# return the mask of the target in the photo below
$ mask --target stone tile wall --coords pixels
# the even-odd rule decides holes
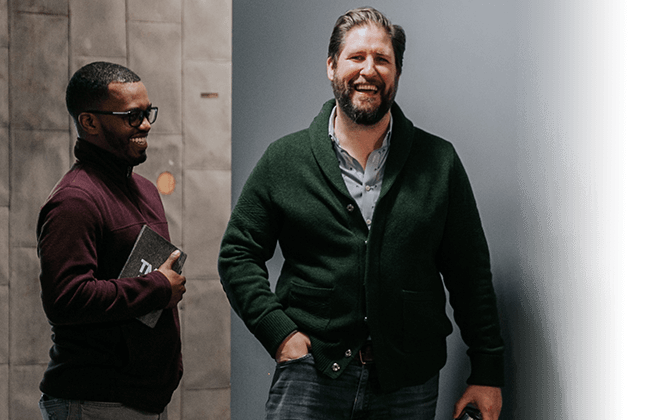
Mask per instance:
[[[232,1],[159,0],[0,0],[0,420],[40,418],[38,384],[48,361],[50,330],[40,304],[35,232],[37,212],[58,178],[72,165],[72,150],[76,135],[65,108],[64,93],[68,79],[80,66],[99,59],[129,66],[142,77],[152,102],[159,107],[159,119],[152,129],[148,161],[135,170],[155,183],[159,175],[167,171],[177,180],[174,193],[162,196],[173,242],[183,247],[189,256],[185,269],[189,287],[181,306],[185,376],[169,407],[169,419],[230,419],[230,309],[218,280],[215,258],[230,213],[231,145],[231,45]]]

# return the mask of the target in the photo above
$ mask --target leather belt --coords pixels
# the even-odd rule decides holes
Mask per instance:
[[[367,341],[355,356],[355,360],[359,361],[363,365],[369,364],[374,362],[372,346],[371,341]]]

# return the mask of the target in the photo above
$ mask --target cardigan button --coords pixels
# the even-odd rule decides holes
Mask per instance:
[[[345,357],[351,357],[352,355],[352,351],[353,350],[350,349],[346,350],[345,355]]]
[[[338,363],[333,363],[332,368],[333,371],[336,372],[340,370],[341,369]]]
[[[346,208],[348,212],[353,212],[355,207],[351,204],[348,204]]]

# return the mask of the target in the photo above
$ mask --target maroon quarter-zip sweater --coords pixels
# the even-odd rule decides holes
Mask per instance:
[[[50,351],[50,362],[40,385],[41,391],[52,397],[82,400],[120,402],[135,409],[160,413],[168,403],[182,376],[180,329],[177,308],[164,310],[155,328],[150,328],[138,321],[136,317],[167,306],[171,295],[171,287],[166,277],[158,271],[136,278],[117,279],[143,224],[147,225],[169,240],[168,227],[162,203],[157,190],[151,182],[133,172],[131,166],[109,153],[83,140],[78,140],[75,149],[76,162],[54,188],[39,214],[37,232],[43,307],[51,325],[53,345]]]

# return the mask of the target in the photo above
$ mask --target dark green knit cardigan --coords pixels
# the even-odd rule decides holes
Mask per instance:
[[[453,329],[445,313],[445,296],[441,273],[449,293],[452,307],[471,360],[470,384],[501,386],[503,382],[503,349],[490,270],[489,252],[468,178],[451,143],[414,127],[396,104],[392,106],[393,134],[381,192],[369,231],[358,207],[346,189],[328,133],[328,118],[335,103],[328,101],[308,129],[287,136],[271,144],[247,180],[224,235],[218,263],[222,284],[235,311],[273,357],[279,344],[295,329],[310,335],[313,355],[318,369],[333,378],[341,374],[370,333],[380,386],[387,391],[424,382],[438,371],[446,362],[446,337]],[[270,288],[265,262],[272,257],[278,241],[285,260],[274,294]]]

